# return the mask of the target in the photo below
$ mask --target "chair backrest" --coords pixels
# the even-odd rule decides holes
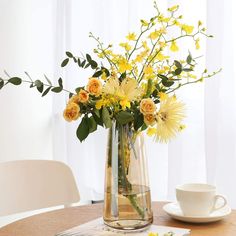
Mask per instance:
[[[20,160],[18,161],[13,161],[0,163],[0,216],[4,216],[17,213],[55,206],[63,205],[66,207],[80,200],[79,194],[74,177],[70,168],[62,162],[46,160]]]

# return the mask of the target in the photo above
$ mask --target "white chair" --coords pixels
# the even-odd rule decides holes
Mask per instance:
[[[6,216],[12,214],[46,208],[55,206],[64,205],[64,207],[68,207],[80,200],[79,194],[74,177],[70,168],[62,162],[45,160],[20,160],[18,161],[13,161],[0,163],[0,216]]]

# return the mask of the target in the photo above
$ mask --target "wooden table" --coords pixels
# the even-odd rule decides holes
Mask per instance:
[[[96,205],[91,205],[69,208],[48,212],[32,216],[15,222],[1,228],[0,231],[0,236],[53,236],[57,233],[99,217],[102,215],[102,204],[94,204]],[[154,223],[160,225],[179,227],[191,229],[191,236],[236,236],[236,210],[232,211],[231,215],[230,215],[225,219],[218,222],[205,224],[194,224],[184,223],[171,219],[162,209],[164,202],[153,202],[154,219]]]

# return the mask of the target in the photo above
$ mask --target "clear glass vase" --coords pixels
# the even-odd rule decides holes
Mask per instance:
[[[151,206],[151,200],[148,175],[146,158],[145,153],[144,140],[142,133],[138,133],[134,131],[131,125],[121,125],[113,121],[113,124],[109,131],[108,139],[107,156],[105,171],[105,186],[104,207],[103,218],[105,224],[113,228],[124,230],[134,230],[146,227],[152,223],[153,217]]]

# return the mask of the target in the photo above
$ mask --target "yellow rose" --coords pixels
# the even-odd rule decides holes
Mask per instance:
[[[82,89],[79,91],[78,98],[79,96],[79,102],[84,103],[86,103],[88,101],[89,97],[89,96],[88,92]]]
[[[147,114],[145,115],[144,116],[144,121],[146,125],[152,125],[150,126],[154,125],[156,120],[155,121],[155,116],[152,114]]]
[[[96,96],[96,97],[100,95],[102,90],[102,84],[99,80],[99,79],[93,77],[91,78],[90,78],[88,83],[87,86],[87,91],[91,94]]]
[[[76,93],[76,95],[74,95],[70,98],[68,103],[77,103],[78,105],[79,101],[79,97]]]
[[[80,109],[79,105],[73,102],[69,102],[71,103],[68,103],[64,111],[63,115],[65,120],[69,122],[74,121],[72,120],[77,120],[79,118],[80,114]]]
[[[145,115],[148,114],[154,114],[154,113],[156,110],[156,106],[154,102],[153,103],[152,99],[148,98],[144,99],[142,99],[140,105],[140,112]]]

